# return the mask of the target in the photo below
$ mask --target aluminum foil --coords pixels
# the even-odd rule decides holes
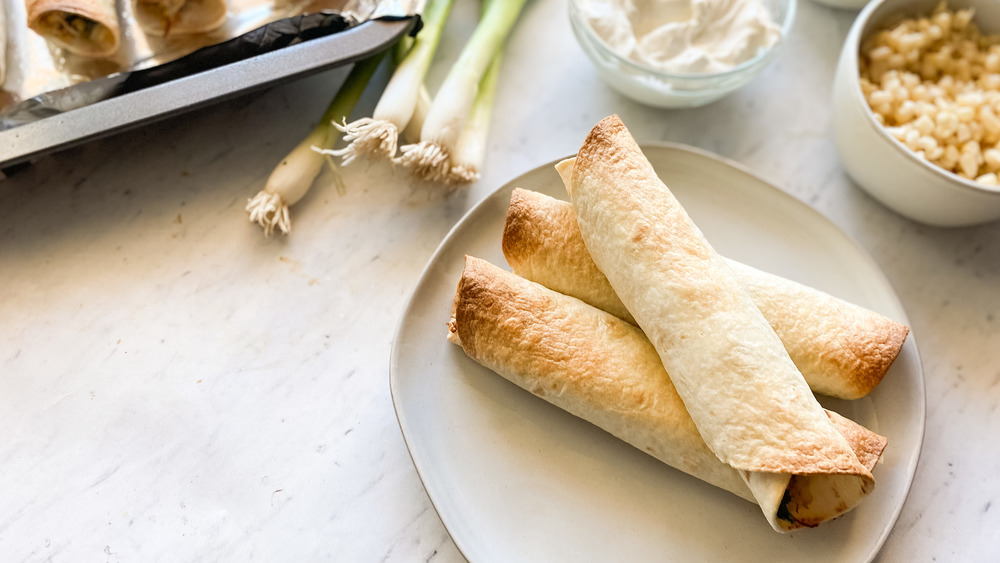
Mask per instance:
[[[0,5],[5,2],[7,21],[7,71],[0,98],[0,131],[126,93],[315,38],[339,32],[373,19],[410,17],[421,13],[426,0],[228,0],[228,19],[220,29],[206,34],[178,35],[166,38],[147,36],[135,22],[130,0],[117,0],[121,29],[122,46],[114,57],[106,59],[88,59],[55,47],[27,27],[24,0],[0,0]]]

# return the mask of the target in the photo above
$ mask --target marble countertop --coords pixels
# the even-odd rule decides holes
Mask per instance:
[[[864,194],[844,175],[832,141],[829,98],[838,51],[855,14],[801,1],[794,32],[774,64],[746,89],[708,107],[680,111],[654,110],[632,102],[603,85],[571,35],[564,0],[533,0],[528,6],[507,47],[482,181],[453,193],[411,184],[406,174],[378,165],[345,168],[346,193],[338,194],[327,173],[293,212],[292,237],[265,239],[242,210],[280,158],[307,133],[346,73],[341,68],[52,155],[0,184],[0,426],[7,436],[0,449],[0,559],[35,561],[458,561],[462,559],[422,488],[396,422],[387,382],[393,331],[421,270],[442,238],[465,211],[511,177],[574,151],[590,127],[607,114],[618,113],[638,139],[684,142],[738,161],[828,216],[875,258],[899,294],[920,347],[927,385],[927,425],[922,455],[908,500],[879,558],[884,561],[997,560],[1000,556],[1000,445],[1000,224],[949,230],[926,227],[901,218]],[[439,81],[473,21],[472,3],[460,1],[430,79]],[[378,96],[368,91],[357,110],[369,114]]]

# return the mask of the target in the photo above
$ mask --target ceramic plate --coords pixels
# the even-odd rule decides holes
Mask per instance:
[[[518,186],[566,199],[565,192],[551,164],[520,176],[479,203],[449,233],[427,266],[399,325],[392,350],[390,384],[398,420],[412,458],[430,498],[458,548],[471,562],[586,561],[792,561],[818,557],[824,561],[868,561],[877,554],[901,510],[916,467],[924,429],[924,384],[917,348],[912,334],[881,386],[860,401],[821,400],[825,405],[888,437],[888,449],[875,471],[876,489],[856,510],[823,526],[782,535],[772,531],[758,507],[665,465],[595,427],[539,399],[472,361],[444,338],[452,300],[466,253],[507,268],[499,244],[511,189]],[[644,153],[716,249],[723,255],[812,286],[905,323],[907,319],[897,297],[872,259],[821,214],[736,165],[695,149],[674,145],[644,146]]]

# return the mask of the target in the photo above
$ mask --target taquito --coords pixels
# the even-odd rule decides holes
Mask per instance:
[[[52,43],[78,55],[96,58],[107,57],[116,53],[120,44],[120,28],[114,0],[25,0],[29,27]]]
[[[654,170],[617,115],[602,120],[593,128],[577,155],[569,188],[582,238],[594,261],[654,347],[702,438],[718,458],[739,471],[774,529],[781,530],[780,507],[785,484],[792,475],[827,475],[853,494],[864,495],[872,489],[875,480],[828,418],[780,341],[731,267],[717,254]]]
[[[671,466],[750,501],[756,500],[739,471],[719,460],[703,441],[652,345],[637,327],[575,298],[563,295],[476,258],[467,257],[448,325],[448,340],[461,346],[471,358],[528,391],[606,431]],[[784,531],[815,526],[854,508],[867,490],[858,490],[856,480],[815,474],[790,476],[776,488],[775,528]],[[874,467],[886,444],[886,439],[833,412],[825,414],[868,469]]]
[[[898,354],[909,331],[908,327],[862,307],[847,302],[815,289],[734,261],[727,260],[767,321],[775,331],[792,360],[814,392],[845,399],[855,399],[866,395],[881,381]],[[573,296],[634,324],[634,319],[590,256],[580,234],[575,212],[571,204],[537,192],[516,188],[512,193],[502,240],[503,252],[514,273],[561,293]],[[572,162],[560,165],[560,173],[568,178],[572,170]]]
[[[161,36],[184,34],[203,33],[217,29],[225,22],[227,15],[227,8],[225,0],[132,0],[133,11],[138,24],[146,33]]]

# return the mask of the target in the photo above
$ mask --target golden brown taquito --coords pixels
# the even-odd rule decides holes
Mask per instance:
[[[874,486],[873,477],[823,410],[782,344],[731,267],[718,255],[653,168],[620,119],[613,115],[595,125],[578,153],[568,188],[584,243],[594,261],[654,347],[702,438],[719,459],[740,472],[774,530],[786,529],[781,514],[782,496],[791,475],[810,475],[835,480],[843,493],[852,499],[866,495]]]
[[[782,342],[787,352],[814,392],[845,399],[857,399],[869,393],[883,378],[898,354],[909,331],[908,327],[869,310],[784,278],[758,270],[729,259],[728,264],[734,271]],[[504,255],[515,273],[559,292],[573,296],[635,324],[634,320],[588,252],[579,231],[575,211],[570,203],[536,192],[517,188],[512,193],[502,241]],[[562,173],[572,173],[564,167]]]

